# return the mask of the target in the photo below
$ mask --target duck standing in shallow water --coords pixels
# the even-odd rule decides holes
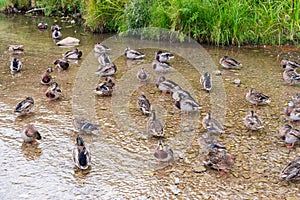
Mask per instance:
[[[160,50],[156,52],[155,55],[155,60],[159,61],[160,62],[165,63],[169,61],[169,60],[174,58],[174,55],[170,53],[166,52],[163,52]]]
[[[283,80],[288,83],[290,83],[291,86],[295,85],[295,84],[300,82],[300,75],[293,69],[287,69],[287,67],[284,71],[282,77],[283,75]]]
[[[145,95],[140,95],[138,98],[137,102],[137,106],[138,108],[143,114],[148,115],[151,113],[152,107],[150,102],[146,97]]]
[[[73,49],[75,50],[70,50],[66,52],[66,53],[62,55],[63,57],[63,58],[76,60],[80,59],[82,55],[82,51],[79,51],[78,48]]]
[[[244,118],[244,123],[248,129],[249,128],[251,130],[258,130],[263,128],[264,127],[263,124],[262,120],[256,115],[255,115],[253,110],[251,110],[249,115],[246,115]]]
[[[227,57],[229,56],[225,56],[221,58],[219,62],[221,66],[222,65],[224,68],[229,69],[235,68],[241,66],[243,65],[234,59],[232,58]]]
[[[158,60],[154,60],[152,63],[152,67],[155,72],[160,73],[165,73],[171,70],[172,68],[172,67],[169,63],[159,62]]]
[[[173,161],[174,160],[173,153],[172,149],[167,145],[162,142],[162,140],[160,140],[159,139],[158,144],[156,148],[154,154],[154,156],[158,161],[160,165],[161,162],[166,163],[169,165],[169,163]]]
[[[34,101],[32,97],[28,97],[24,100],[23,100],[17,104],[16,108],[15,108],[14,112],[20,115],[25,115],[29,113],[33,110],[34,106]]]
[[[155,112],[153,111],[152,110],[151,115],[148,121],[147,122],[147,130],[148,134],[154,137],[164,137],[165,133],[164,132],[164,127],[160,120],[157,119],[156,116]]]
[[[104,65],[99,68],[95,73],[96,74],[97,74],[101,77],[105,76],[109,76],[113,75],[117,72],[117,68],[115,64],[113,63],[109,63],[111,64]]]
[[[124,54],[128,59],[132,59],[132,60],[136,59],[140,59],[144,57],[145,55],[144,53],[134,50],[133,50],[128,47],[127,47],[124,52]]]
[[[22,67],[22,62],[18,59],[14,57],[11,62],[10,67],[11,73],[13,74],[21,71]]]
[[[29,143],[36,144],[36,140],[41,140],[41,138],[42,138],[40,134],[37,130],[34,125],[30,124],[26,124],[23,128],[21,132],[21,136],[24,141],[24,142]]]
[[[285,180],[300,180],[300,158],[295,159],[297,160],[292,161],[285,167],[283,169],[280,174],[280,177]]]
[[[200,80],[201,86],[202,84],[203,89],[209,92],[212,88],[212,80],[211,75],[207,72],[205,72],[202,76],[201,74]]]
[[[141,82],[146,82],[150,77],[150,76],[146,69],[142,66],[141,68],[137,73],[137,79]]]
[[[83,139],[79,136],[77,136],[76,141],[75,147],[73,148],[72,155],[73,161],[78,168],[84,170],[88,169],[88,168],[91,164],[91,155],[90,151],[85,145]]]
[[[262,105],[264,103],[268,103],[272,102],[270,101],[268,96],[267,96],[262,93],[255,91],[252,87],[246,95],[246,100],[252,104],[257,105],[255,106]]]
[[[60,98],[62,94],[62,90],[59,88],[57,83],[55,82],[53,82],[49,88],[47,90],[45,94],[48,99],[51,100],[55,100]]]
[[[170,80],[167,80],[164,76],[160,76],[162,77],[159,77],[156,83],[156,87],[160,90],[161,90],[163,94],[166,94],[168,92],[172,92],[173,89],[177,86],[179,85],[174,82]]]
[[[74,127],[79,133],[80,134],[88,134],[86,135],[96,134],[100,132],[100,127],[99,125],[90,123],[87,119],[83,118],[84,117],[75,116],[73,119],[72,123]]]
[[[279,130],[279,135],[281,139],[285,140],[286,143],[288,148],[293,148],[295,143],[296,143],[300,142],[300,130],[292,128],[290,125],[286,124]]]
[[[53,71],[52,67],[48,67],[44,73],[43,74],[41,78],[41,84],[46,85],[52,84],[51,83],[51,78],[52,80],[51,74]]]
[[[183,112],[183,113],[188,114],[189,112],[196,111],[201,109],[201,107],[194,99],[187,96],[183,95],[185,94],[179,93],[178,97],[175,102],[175,106]]]
[[[223,126],[221,125],[219,121],[212,117],[210,113],[206,113],[208,114],[203,118],[202,123],[203,127],[209,131],[209,132],[214,134],[219,135],[223,133],[225,133]]]

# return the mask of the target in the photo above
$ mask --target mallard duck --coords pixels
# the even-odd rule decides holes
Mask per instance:
[[[292,126],[285,124],[279,131],[279,135],[281,139],[286,140],[284,141],[288,144],[287,147],[292,148],[293,148],[295,143],[300,142],[300,130],[292,128]]]
[[[228,153],[226,149],[223,149],[212,147],[208,154],[204,163],[205,166],[210,167],[217,170],[222,174],[228,171],[228,167],[229,168],[233,166],[235,161],[235,157],[229,153]]]
[[[140,59],[144,57],[146,55],[141,52],[134,50],[133,50],[128,47],[127,47],[124,52],[124,55],[129,59]]]
[[[146,82],[150,77],[150,76],[147,70],[142,66],[141,68],[137,73],[137,77],[140,82]]]
[[[202,76],[201,74],[200,80],[201,86],[202,84],[203,89],[209,92],[212,88],[212,80],[211,75],[207,72],[205,72]]]
[[[62,33],[57,29],[55,29],[52,33],[52,38],[57,40],[62,38]]]
[[[221,58],[219,62],[221,66],[222,64],[222,66],[227,69],[231,69],[239,66],[241,66],[243,65],[234,59],[232,58],[227,57],[229,56],[225,56]]]
[[[11,62],[10,67],[11,73],[13,74],[21,71],[22,67],[22,62],[18,59],[14,57]]]
[[[255,115],[253,110],[251,110],[249,115],[246,115],[244,118],[244,123],[246,126],[247,127],[251,130],[258,130],[263,128],[264,127],[263,124],[262,120],[256,115]]]
[[[24,142],[29,143],[36,144],[36,140],[41,140],[41,138],[42,138],[40,134],[37,130],[34,125],[30,124],[26,124],[23,128],[21,132],[21,136],[24,141]]]
[[[172,66],[168,63],[159,62],[158,60],[154,60],[152,63],[152,67],[154,71],[160,73],[164,73],[170,71],[172,68]]]
[[[95,44],[94,47],[94,52],[96,53],[100,53],[98,54],[105,52],[112,49],[110,49],[110,48],[100,42],[99,42]]]
[[[285,180],[300,180],[300,158],[295,159],[297,160],[292,161],[285,167],[283,169],[280,173],[280,177]]]
[[[283,78],[285,82],[290,83],[290,85],[294,85],[295,83],[299,83],[300,81],[300,75],[293,69],[285,69],[283,73]]]
[[[300,120],[300,107],[296,107],[293,101],[288,101],[288,105],[285,109],[285,114],[289,117],[291,121],[296,121]]]
[[[281,67],[285,69],[285,70],[294,69],[300,67],[300,64],[294,61],[291,61],[285,58],[283,59],[282,59],[280,63]]]
[[[165,63],[169,61],[170,59],[174,58],[174,55],[170,53],[166,52],[163,52],[160,50],[156,52],[155,55],[155,60],[159,61],[160,62]]]
[[[222,144],[212,135],[208,132],[201,133],[198,137],[197,141],[203,153],[207,155],[211,150],[216,148],[218,149],[222,149],[226,150],[226,147]]]
[[[56,30],[60,31],[61,29],[61,27],[56,24],[53,24],[51,27],[51,31],[54,32]]]
[[[48,24],[43,22],[41,22],[37,25],[38,29],[47,29],[48,28]]]
[[[59,88],[57,83],[56,82],[52,82],[50,87],[47,90],[45,94],[47,98],[51,100],[55,100],[61,97],[62,93],[62,90]]]
[[[210,113],[208,112],[206,116],[203,118],[202,123],[203,127],[209,131],[209,132],[214,134],[219,135],[223,133],[225,133],[223,126],[221,125],[219,121],[212,117]]]
[[[117,69],[116,65],[113,63],[106,65],[100,67],[95,73],[96,74],[97,74],[102,77],[103,76],[110,76],[116,73]]]
[[[113,86],[111,86],[107,84],[104,82],[103,82],[99,84],[98,85],[94,91],[97,95],[104,96],[111,96],[113,92],[113,88],[114,90]]]
[[[109,57],[106,52],[102,52],[102,54],[101,52],[98,58],[98,62],[99,62],[101,66],[111,65],[112,63]]]
[[[27,98],[18,103],[14,111],[16,113],[20,115],[24,115],[30,113],[34,108],[34,101],[32,97],[27,97]]]
[[[66,53],[62,55],[64,59],[65,58],[68,59],[72,59],[76,60],[81,58],[82,54],[82,51],[79,51],[78,48],[73,49],[75,50],[70,50],[66,52]]]
[[[9,50],[11,54],[18,54],[16,55],[24,54],[24,45],[9,45]]]
[[[87,119],[83,118],[84,117],[75,116],[73,119],[72,123],[74,127],[78,132],[79,130],[79,134],[88,134],[86,135],[96,134],[100,132],[100,127],[99,125],[90,123]]]
[[[183,94],[182,95],[183,98],[188,97],[194,99],[189,92],[183,89],[178,85],[174,87],[171,91],[172,97],[175,101],[179,98],[179,94]]]
[[[52,67],[47,67],[46,71],[44,72],[41,78],[41,84],[46,85],[52,84],[51,83],[51,78],[52,80],[51,74],[53,71]]]
[[[246,95],[246,100],[250,102],[252,104],[256,105],[256,106],[260,105],[264,103],[270,103],[269,97],[261,93],[256,91],[255,91],[252,87]]]
[[[144,114],[147,115],[151,113],[152,107],[150,102],[146,97],[145,95],[140,95],[138,98],[137,102],[137,106],[140,111]]]
[[[167,145],[162,142],[162,140],[159,140],[158,142],[158,146],[156,148],[154,153],[154,157],[157,159],[159,163],[161,162],[165,163],[166,161],[167,163],[168,164],[174,160],[173,153],[172,149]]]
[[[181,112],[187,113],[193,111],[195,111],[201,109],[201,107],[194,99],[189,97],[190,96],[185,96],[181,93],[179,93],[178,97],[175,102],[175,106],[181,110]]]
[[[89,169],[88,168],[91,164],[91,155],[90,151],[85,145],[83,139],[79,136],[77,136],[76,141],[75,147],[74,148],[72,154],[73,161],[77,167],[83,170]]]
[[[154,137],[164,137],[165,133],[164,132],[164,127],[161,121],[156,118],[156,114],[154,110],[153,112],[152,110],[151,115],[147,122],[147,128],[146,126],[148,134]]]
[[[167,94],[165,93],[170,92],[177,86],[179,85],[174,82],[170,80],[167,80],[164,76],[160,76],[162,77],[159,77],[156,83],[156,87],[160,90],[161,90],[163,94]]]
[[[55,69],[56,67],[59,71],[62,70],[67,70],[69,66],[69,62],[65,59],[58,59],[54,61]]]

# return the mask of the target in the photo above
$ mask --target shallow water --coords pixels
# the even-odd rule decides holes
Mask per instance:
[[[4,159],[1,160],[0,171],[2,186],[0,190],[0,199],[172,199],[253,199],[294,197],[299,198],[299,184],[280,180],[278,175],[281,169],[290,161],[296,158],[300,148],[288,149],[277,135],[277,131],[286,121],[283,113],[284,103],[299,90],[299,86],[291,87],[281,80],[282,69],[278,66],[282,56],[298,56],[297,52],[288,55],[283,49],[272,47],[258,48],[218,48],[205,46],[206,52],[191,44],[187,46],[143,41],[121,40],[117,38],[85,32],[83,28],[59,23],[62,27],[63,37],[68,36],[79,38],[81,42],[78,48],[83,51],[83,58],[76,63],[72,63],[68,70],[60,72],[55,70],[52,74],[63,90],[63,97],[57,101],[49,101],[44,94],[47,87],[40,85],[40,77],[47,66],[53,66],[53,61],[68,49],[57,47],[51,39],[51,32],[49,28],[44,33],[37,30],[36,25],[42,20],[51,25],[54,20],[45,18],[17,17],[8,17],[0,16],[0,47],[1,53],[0,62],[0,116],[0,150]],[[236,163],[228,173],[221,175],[216,171],[209,169],[202,173],[195,173],[194,169],[202,166],[203,156],[197,143],[197,138],[204,130],[200,121],[209,110],[224,124],[226,133],[220,136],[220,140],[236,158]],[[167,95],[162,95],[155,86],[156,78],[160,75],[153,72],[151,64],[156,47],[173,50],[175,57],[171,62],[174,68],[164,76],[178,83],[192,94],[202,106],[201,112],[187,116],[181,115],[179,110],[173,105],[173,100]],[[174,149],[175,161],[170,167],[159,166],[153,156],[153,152],[158,140],[149,137],[145,131],[145,127],[148,117],[141,114],[136,106],[137,96],[142,93],[147,96],[166,128],[166,137],[164,141]],[[93,52],[93,46],[96,42],[104,40],[111,49],[109,53],[119,70],[115,73],[116,87],[112,97],[96,97],[92,92],[99,79],[94,73],[98,67],[97,57]],[[73,115],[80,115],[101,126],[101,132],[97,135],[82,135],[92,154],[92,168],[86,171],[78,170],[72,162],[71,153],[77,133],[72,124]],[[25,55],[19,57],[23,63],[23,72],[11,76],[9,68],[10,56],[7,47],[11,44],[25,44]],[[19,132],[26,123],[33,123],[42,135],[42,139],[37,146],[28,146],[23,143]],[[245,100],[245,95],[251,87],[269,95],[272,104],[255,108]],[[258,132],[248,132],[244,126],[242,119],[252,108],[264,121],[265,128]],[[16,104],[27,96],[32,96],[36,102],[34,112],[24,117],[17,117],[13,112]],[[208,70],[213,74],[217,68],[222,71],[222,76],[213,76],[213,89],[210,94],[200,89],[199,78],[201,73]],[[146,54],[145,61],[135,64],[120,56],[127,45],[138,48]],[[240,61],[244,66],[239,70],[224,70],[217,64],[222,55],[228,55]],[[148,83],[140,83],[136,78],[136,74],[142,64],[152,76]],[[233,82],[238,77],[241,81],[241,86],[237,87]]]

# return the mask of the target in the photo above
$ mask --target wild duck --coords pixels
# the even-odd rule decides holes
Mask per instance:
[[[112,96],[112,95],[114,88],[114,87],[109,85],[105,82],[101,82],[103,83],[99,83],[95,90],[94,89],[95,94],[102,96]]]
[[[47,67],[46,71],[44,72],[41,78],[41,84],[46,85],[52,84],[51,83],[51,78],[52,80],[51,74],[53,71],[52,67]]]
[[[288,105],[285,109],[285,113],[289,118],[292,121],[296,121],[300,120],[300,107],[296,106],[293,101],[288,101]]]
[[[61,56],[64,56],[62,57],[68,59],[72,59],[76,60],[81,58],[82,54],[82,51],[79,51],[78,48],[73,49],[75,50],[70,50],[65,53]]]
[[[300,142],[300,130],[296,129],[295,129],[291,126],[287,124],[285,124],[279,131],[279,135],[281,139],[285,140],[286,144],[287,142],[287,147],[292,148],[293,148],[295,143]]]
[[[99,53],[100,54],[109,50],[111,50],[111,49],[102,43],[100,42],[99,42],[95,44],[94,47],[94,51],[95,53]]]
[[[140,95],[138,98],[137,102],[137,106],[140,111],[144,114],[146,115],[151,114],[152,107],[150,102],[146,97],[145,95]]]
[[[52,82],[50,87],[47,90],[45,94],[48,99],[51,100],[55,100],[60,98],[62,94],[62,90],[59,88],[57,83],[56,82]]]
[[[9,45],[9,51],[11,54],[15,54],[19,55],[24,54],[24,45]]]
[[[145,55],[144,53],[134,50],[133,50],[128,47],[127,47],[124,52],[124,55],[129,59],[140,59],[144,57]]]
[[[181,93],[179,93],[178,98],[175,102],[175,106],[181,110],[181,112],[185,113],[186,115],[188,112],[195,111],[201,109],[201,107],[194,99],[187,96],[185,96]]]
[[[223,149],[212,147],[205,159],[204,164],[206,166],[217,170],[222,174],[228,171],[228,167],[229,168],[233,166],[235,161],[235,157],[229,153],[228,153],[226,149]]]
[[[255,91],[252,87],[246,95],[246,100],[250,102],[252,104],[256,105],[256,106],[260,105],[264,103],[268,103],[272,102],[270,101],[268,96],[267,96],[262,93]]]
[[[101,66],[111,65],[112,63],[109,57],[106,52],[102,52],[102,54],[101,52],[98,58],[98,62],[99,62]]]
[[[167,94],[165,93],[170,92],[177,86],[179,85],[174,82],[170,80],[167,80],[164,76],[160,76],[162,77],[159,77],[156,83],[156,87],[160,90],[161,90],[163,94]]]
[[[27,98],[18,103],[14,111],[16,113],[20,115],[24,115],[30,113],[34,108],[34,101],[32,97],[27,97]]]
[[[294,61],[289,60],[285,58],[283,59],[282,59],[280,63],[281,67],[285,69],[285,70],[294,69],[300,67],[300,64]]]
[[[300,180],[300,158],[295,159],[297,160],[292,161],[286,166],[284,167],[280,173],[280,177],[285,180],[289,181],[290,180]]]
[[[41,140],[41,138],[42,138],[40,134],[37,130],[34,125],[30,124],[26,124],[23,128],[21,132],[21,136],[24,141],[24,142],[29,143],[36,144],[36,140]]]
[[[243,65],[234,59],[232,58],[227,57],[229,56],[225,56],[221,58],[219,62],[221,66],[222,65],[224,68],[229,69],[235,68],[241,66]]]
[[[62,34],[61,31],[56,28],[52,33],[52,38],[57,40],[62,38]]]
[[[165,133],[164,132],[164,127],[161,121],[156,118],[156,114],[154,110],[153,112],[152,110],[151,115],[148,121],[147,122],[147,128],[146,126],[148,134],[154,137],[164,137]]]
[[[225,133],[223,126],[220,124],[221,123],[210,115],[212,114],[208,112],[206,116],[203,118],[202,123],[203,127],[209,131],[209,132],[214,134],[219,135],[223,133]]]
[[[82,138],[83,137],[77,136],[76,141],[75,147],[73,148],[72,155],[73,161],[78,168],[84,170],[88,169],[91,164],[91,155],[90,150],[86,147]]]
[[[37,25],[38,29],[47,29],[48,28],[48,24],[43,22],[41,22]]]
[[[97,73],[100,77],[105,76],[110,76],[115,74],[117,70],[117,68],[115,64],[113,63],[110,64],[101,66],[95,73],[96,75]]]
[[[159,61],[160,62],[165,63],[169,61],[170,59],[174,58],[174,55],[170,53],[166,52],[163,52],[160,50],[156,52],[155,55],[155,60]]]
[[[212,80],[211,75],[207,72],[205,72],[202,76],[201,74],[200,80],[201,86],[202,84],[203,89],[209,92],[212,88]]]
[[[63,70],[67,70],[69,67],[69,62],[65,59],[58,59],[54,61],[55,69],[56,67],[59,71]]]
[[[218,149],[222,149],[226,150],[226,147],[222,144],[212,135],[208,132],[204,132],[204,133],[199,134],[197,141],[201,150],[203,154],[208,155],[208,154],[211,150],[216,148]]]
[[[152,63],[152,67],[155,72],[160,73],[165,73],[171,70],[172,68],[172,66],[168,63],[161,62],[157,60],[154,60]]]
[[[290,101],[287,102],[287,107],[285,107],[284,112],[287,116],[290,116],[291,113],[296,107],[294,102],[290,100]]]
[[[18,59],[14,57],[11,62],[10,67],[11,73],[13,74],[21,71],[22,67],[22,62]]]
[[[167,145],[162,142],[162,140],[159,140],[158,142],[158,146],[156,148],[154,153],[154,157],[158,160],[159,163],[164,162],[162,163],[166,163],[168,164],[174,160],[173,153],[172,149]]]
[[[248,129],[249,128],[251,130],[258,130],[263,128],[264,127],[263,124],[262,120],[256,115],[255,116],[253,109],[252,111],[251,109],[250,114],[249,114],[244,117],[244,123]]]
[[[194,99],[189,92],[183,89],[178,85],[174,87],[171,91],[172,97],[175,101],[179,98],[179,94],[182,94],[182,98],[188,97]]]
[[[100,132],[100,126],[96,124],[91,123],[86,119],[82,117],[76,116],[73,119],[72,123],[74,127],[79,133],[80,134],[88,134],[86,135],[96,134]]]
[[[290,83],[290,85],[294,85],[295,83],[299,83],[300,81],[300,75],[293,69],[285,69],[282,76],[283,76],[283,80],[288,83]]]
[[[51,27],[51,31],[54,32],[56,30],[60,31],[61,29],[61,27],[59,25],[55,24],[54,23]]]
[[[150,77],[150,76],[147,70],[142,66],[141,68],[137,73],[137,79],[141,82],[146,82]]]

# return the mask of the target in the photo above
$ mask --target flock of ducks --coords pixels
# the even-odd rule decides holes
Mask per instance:
[[[219,142],[215,137],[225,133],[224,128],[218,120],[212,117],[211,113],[208,113],[202,120],[202,125],[208,131],[199,135],[198,144],[205,154],[204,165],[217,170],[221,173],[225,172],[234,165],[235,157],[227,151],[226,147]],[[163,74],[171,70],[170,60],[174,58],[173,54],[159,50],[155,53],[152,68],[156,73],[160,75],[156,82],[156,87],[164,94],[169,94],[174,101],[174,105],[181,111],[182,115],[187,115],[191,112],[198,111],[201,107],[188,91],[185,90],[175,82],[166,78]],[[159,163],[169,164],[174,161],[173,151],[170,146],[162,142],[165,135],[164,126],[162,122],[157,118],[155,110],[152,108],[151,103],[143,93],[137,97],[137,106],[139,111],[143,114],[149,116],[146,126],[147,132],[150,136],[159,139],[153,154]],[[94,93],[101,96],[110,96],[113,94],[115,83],[113,76],[117,71],[117,67],[110,59],[108,53],[110,48],[100,42],[94,45],[94,52],[98,55],[99,69],[95,72],[100,78],[99,82],[94,90]],[[91,165],[91,155],[90,151],[86,146],[82,137],[78,135],[76,139],[76,143],[73,152],[73,161],[78,168],[85,170]],[[61,97],[62,91],[57,82],[53,82],[51,77],[52,67],[47,67],[41,78],[41,84],[50,86],[45,93],[46,97],[51,100],[56,100]],[[280,64],[284,70],[283,75],[283,80],[293,85],[300,82],[300,75],[295,71],[300,65],[294,61],[283,59]],[[279,131],[280,138],[284,139],[289,148],[293,148],[295,143],[300,142],[300,130],[296,129],[286,123]],[[280,177],[286,180],[295,180],[300,178],[300,157],[287,165],[280,173]],[[74,127],[81,134],[94,134],[100,130],[99,126],[91,123],[81,117],[74,117],[73,122]],[[77,60],[82,56],[82,52],[77,49],[68,51],[62,55],[63,58],[55,60],[54,65],[59,70],[67,70],[69,66],[69,59]],[[296,94],[285,109],[285,113],[291,121],[300,121],[300,95]],[[246,100],[255,106],[259,106],[266,103],[270,103],[269,97],[253,88],[244,96]],[[35,143],[42,138],[40,134],[32,124],[26,124],[21,133],[24,142],[31,144]],[[262,120],[251,110],[249,114],[244,117],[244,124],[249,130],[256,131],[264,128]],[[14,112],[20,115],[27,115],[33,110],[34,104],[33,98],[28,97],[17,104]],[[219,64],[226,69],[232,69],[243,65],[231,57],[225,56],[220,59]],[[199,82],[203,89],[209,93],[212,89],[212,77],[207,71],[201,75]],[[125,47],[124,55],[127,59],[136,60],[145,58],[145,53]],[[142,66],[135,77],[141,82],[147,82],[150,76],[146,69]],[[22,64],[20,60],[14,57],[11,62],[10,68],[12,73],[16,73],[20,72],[22,68]],[[8,50],[15,54],[22,54],[24,50],[23,45],[10,45]],[[53,39],[61,38],[60,27],[53,25],[51,29]],[[38,29],[44,29],[48,26],[42,23],[38,25]]]

